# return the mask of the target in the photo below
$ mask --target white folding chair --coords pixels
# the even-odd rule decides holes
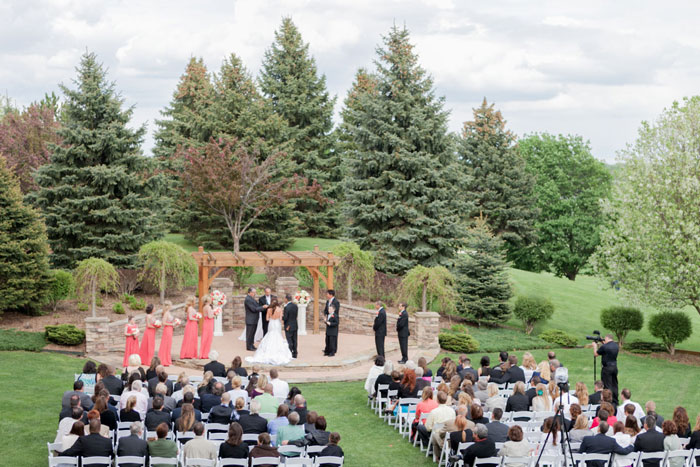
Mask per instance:
[[[112,461],[111,457],[99,456],[92,456],[88,457],[81,457],[81,466],[94,465],[103,465],[110,466],[112,465]]]
[[[613,454],[612,461],[614,465],[636,466],[638,461],[639,456],[640,452],[635,452],[625,455]]]
[[[515,412],[511,412],[511,416],[510,420],[514,422],[527,422],[532,421],[534,417],[534,413],[529,411],[519,411]]]
[[[303,455],[305,451],[304,447],[292,445],[284,445],[282,446],[278,446],[277,449],[280,456],[289,456],[289,454],[299,454],[299,456]],[[294,455],[290,457],[295,457]]]
[[[228,439],[228,433],[222,432],[218,432],[214,433],[208,433],[208,439],[211,441],[224,441]]]
[[[544,466],[556,467],[565,466],[566,464],[566,460],[564,456],[560,455],[544,455],[540,458],[539,465]]]
[[[78,467],[79,463],[79,459],[77,457],[57,456],[55,457],[49,457],[48,459],[49,463],[49,467],[54,467],[59,465],[63,465],[72,466]]]
[[[217,461],[208,459],[198,458],[187,458],[184,467],[216,467]]]
[[[261,457],[259,458],[251,458],[251,466],[270,465],[280,465],[280,461],[279,457]]]
[[[130,456],[123,456],[121,457],[116,457],[115,462],[115,467],[119,467],[123,464],[136,464],[142,466],[142,467],[146,465],[146,457]]]
[[[586,461],[600,461],[604,462],[604,467],[607,467],[610,462],[611,458],[611,454],[604,454],[582,453],[572,453],[574,463],[575,461],[575,466],[582,467],[586,467]]]
[[[536,421],[542,421],[549,417],[553,417],[555,412],[551,411],[542,411],[540,412],[534,412],[534,418],[532,418]]]
[[[669,467],[671,459],[683,458],[683,463],[684,467],[688,466],[692,456],[693,450],[675,450],[673,451],[667,451],[666,453],[667,455],[661,467]]]
[[[227,458],[219,459],[218,467],[248,467],[248,459],[237,459]]]
[[[204,423],[208,422],[209,414],[208,412],[206,413],[201,413],[201,421]]]
[[[377,386],[377,393],[372,401],[371,407],[377,414],[380,409],[382,402],[387,400],[386,396],[384,397],[381,396],[382,392],[388,391],[389,385],[387,384],[381,384]]]
[[[204,425],[208,439],[211,439],[210,435],[216,433],[223,433],[221,432],[227,433],[228,431],[229,425],[225,424],[217,423],[208,423]]]
[[[291,458],[286,458],[284,464],[286,466],[292,465],[296,466],[307,467],[313,467],[314,463],[314,458],[293,457]]]
[[[306,447],[306,452],[307,456],[317,455],[321,453],[326,446],[317,446],[313,445],[312,447],[311,445]]]
[[[172,465],[177,466],[179,461],[176,457],[171,458],[159,457],[149,457],[149,465],[159,464],[168,465]]]
[[[426,458],[432,455],[435,463],[437,460],[433,454],[434,450],[432,449],[433,443],[433,435],[432,437],[433,432],[439,432],[444,428],[444,424],[438,423],[434,423],[433,426],[432,431],[428,433],[429,437],[428,443],[426,447]],[[447,437],[447,433],[445,436]]]
[[[488,457],[486,458],[476,458],[473,465],[475,466],[488,464],[493,465],[500,466],[502,462],[502,457]]]
[[[342,466],[344,462],[344,458],[342,457],[330,456],[324,456],[322,457],[317,457],[315,460],[315,464],[313,465],[319,466],[322,464],[332,464],[337,466],[340,467]]]
[[[530,467],[533,462],[537,459],[533,457],[503,457],[503,461],[502,466],[505,467],[513,467],[517,466],[522,467]]]
[[[177,441],[181,443],[182,444],[184,444],[195,437],[195,433],[193,431],[189,431],[187,432],[177,432]]]
[[[242,437],[242,441],[247,443],[248,444],[253,443],[251,447],[257,444],[258,436],[257,434],[243,434]]]
[[[424,449],[423,443],[421,439],[416,435],[414,438],[413,444],[414,448],[419,442],[420,446],[419,447],[421,451],[421,453]],[[419,421],[418,426],[423,425],[424,427],[426,419],[429,414],[430,413],[422,413],[419,419]],[[409,433],[410,431],[410,427],[412,426],[412,422],[410,422],[409,427]]]
[[[264,418],[268,421],[270,421],[276,418],[276,414],[272,413],[260,413],[259,415],[263,418]]]
[[[663,465],[666,458],[667,452],[665,451],[659,451],[655,452],[641,452],[638,459],[637,464],[638,467],[643,465],[643,460],[657,460],[661,463],[658,465]]]
[[[542,437],[542,433],[536,432],[537,431],[532,431],[530,432],[526,432],[525,434],[525,438],[530,442],[539,442],[539,441]]]
[[[54,456],[54,452],[61,452],[63,449],[62,444],[61,442],[55,443],[51,443],[47,442],[47,446],[48,454],[49,458]]]
[[[444,464],[447,465],[450,453],[450,446],[449,433],[446,433],[444,439],[440,457],[438,461],[438,467],[440,467]]]

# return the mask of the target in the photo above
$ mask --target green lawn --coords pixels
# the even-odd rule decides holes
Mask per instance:
[[[534,273],[510,268],[509,272],[515,294],[532,295],[541,295],[550,298],[555,306],[555,313],[551,320],[536,326],[535,333],[548,328],[560,329],[579,336],[581,344],[585,342],[585,335],[589,335],[595,328],[605,333],[600,323],[599,313],[603,308],[614,305],[627,304],[621,293],[606,287],[602,281],[595,277],[579,275],[574,282],[564,278],[558,278],[549,273]],[[676,347],[691,350],[700,350],[700,315],[693,309],[689,307],[685,310],[692,321],[694,334],[687,340]],[[627,340],[637,339],[659,341],[650,335],[646,327],[646,321],[656,310],[644,307],[645,325],[641,331],[630,333]],[[522,322],[512,317],[508,324],[522,328]]]

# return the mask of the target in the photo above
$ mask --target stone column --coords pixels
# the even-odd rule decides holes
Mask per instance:
[[[299,281],[294,277],[278,277],[275,282],[275,292],[277,296],[280,303],[285,303],[285,294],[290,293],[288,294],[294,295],[299,289]]]
[[[92,355],[99,354],[108,351],[109,343],[109,318],[105,317],[90,317],[85,319],[86,343],[86,355]]]
[[[439,314],[434,312],[418,312],[414,314],[416,325],[416,344],[421,349],[428,349],[439,348]]]
[[[214,334],[216,336],[222,336],[224,331],[229,331],[233,329],[233,287],[234,285],[232,280],[228,278],[222,278],[218,277],[212,281],[211,290],[218,290],[225,294],[227,299],[227,303],[223,308],[222,314],[216,318]]]

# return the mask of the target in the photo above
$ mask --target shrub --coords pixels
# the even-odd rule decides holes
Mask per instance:
[[[139,260],[143,266],[140,278],[157,287],[160,294],[160,303],[164,304],[166,287],[180,290],[185,286],[185,282],[197,273],[197,267],[192,256],[177,244],[161,240],[147,243],[141,246],[139,253]]]
[[[651,334],[655,337],[661,339],[666,348],[671,355],[675,355],[675,345],[689,338],[692,333],[692,324],[690,318],[682,311],[666,311],[653,315],[649,321],[648,327]]]
[[[140,277],[141,271],[134,269],[117,269],[118,277],[118,292],[122,294],[131,294],[135,291],[141,287],[141,281]]]
[[[126,293],[122,295],[121,294],[120,300],[121,302],[126,304],[130,304],[136,300],[134,296]]]
[[[74,271],[76,282],[78,296],[82,301],[91,300],[92,316],[96,317],[96,301],[100,291],[111,292],[116,290],[119,277],[118,273],[112,265],[103,259],[93,257],[80,261]]]
[[[114,313],[119,314],[125,314],[125,309],[122,303],[118,302],[116,302],[115,304],[114,302],[112,309]]]
[[[103,306],[103,298],[101,296],[97,296],[96,299],[96,306],[100,306],[99,307]]]
[[[59,302],[69,297],[75,291],[75,282],[71,273],[63,270],[53,270],[49,273],[53,275],[47,299],[48,304],[55,313]]]
[[[81,302],[79,303],[78,303],[77,307],[79,311],[88,311],[89,307],[88,304],[84,303],[85,302]]]
[[[638,331],[642,329],[644,320],[642,313],[639,309],[630,307],[618,306],[602,309],[600,317],[601,324],[604,328],[609,329],[614,332],[621,348],[624,340],[630,330]]]
[[[625,346],[625,350],[638,354],[649,354],[653,352],[663,352],[667,350],[666,347],[656,342],[652,342],[637,340],[630,342]]]
[[[64,324],[60,325],[45,326],[45,336],[48,341],[61,345],[65,345],[69,346],[78,345],[84,342],[85,338],[85,331],[82,330],[71,324]]]
[[[540,333],[539,337],[544,340],[551,343],[565,347],[574,347],[577,345],[578,341],[576,337],[572,335],[561,330],[555,329],[550,329]]]
[[[0,351],[10,351],[14,350],[33,351],[39,351],[47,344],[43,332],[33,332],[19,331],[12,329],[5,330],[0,328]]]
[[[471,353],[477,351],[479,348],[479,344],[474,337],[468,334],[457,333],[451,332],[443,332],[439,334],[439,344],[442,349],[462,353]]]
[[[135,299],[130,301],[129,303],[129,307],[133,310],[144,310],[146,307],[146,303],[144,299],[142,298],[138,298],[140,299]]]
[[[534,296],[519,296],[514,304],[513,313],[517,318],[522,320],[525,327],[526,334],[531,334],[537,322],[548,320],[554,314],[554,305],[550,300],[542,297]]]
[[[246,284],[254,272],[254,267],[231,267],[232,274],[232,278],[234,282],[234,286],[238,288],[244,288]],[[306,269],[304,268],[298,268],[301,269]]]

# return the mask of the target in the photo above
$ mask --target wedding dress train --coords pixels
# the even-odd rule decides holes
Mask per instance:
[[[282,336],[282,328],[280,319],[270,319],[268,326],[268,331],[260,343],[253,357],[246,357],[246,361],[250,363],[256,363],[274,365],[284,365],[288,363],[292,360],[292,355],[288,345]]]

